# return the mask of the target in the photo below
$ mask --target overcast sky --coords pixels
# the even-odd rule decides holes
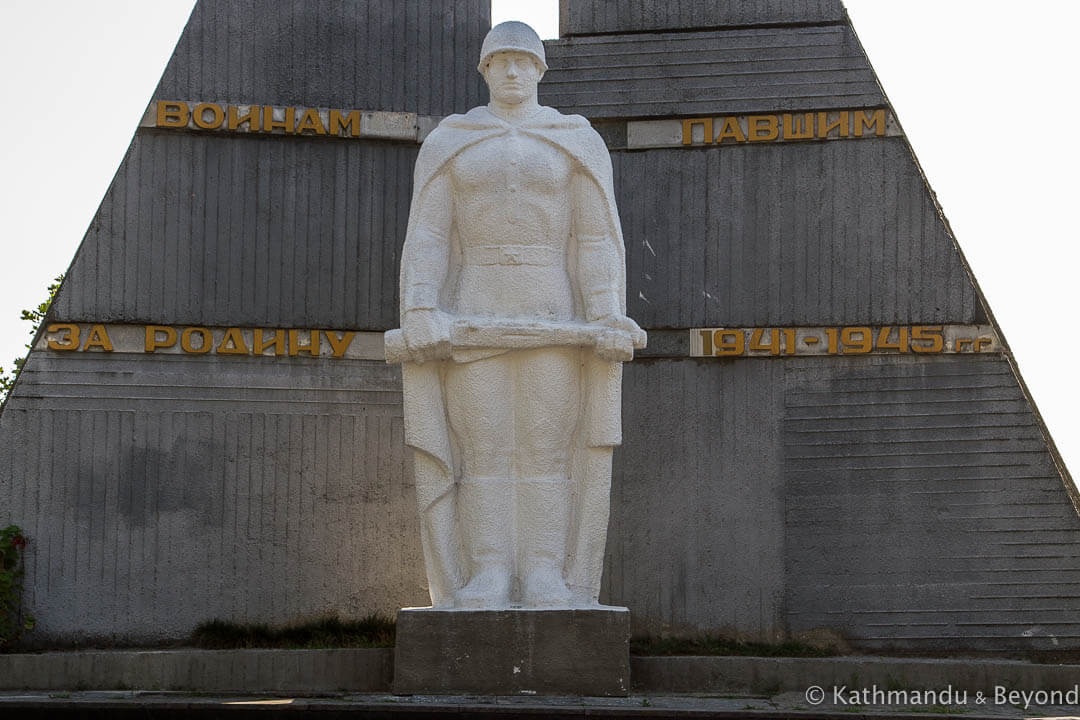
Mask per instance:
[[[1080,3],[1049,0],[967,2],[959,0],[847,0],[856,29],[983,290],[1058,445],[1074,473],[1080,465],[1080,393],[1074,367],[1080,359],[1080,331],[1073,327],[1080,236],[1075,216],[1080,188],[1080,149],[1070,135],[1078,124],[1076,28],[1080,19]],[[4,21],[0,28],[0,84],[5,110],[0,115],[4,174],[0,178],[0,234],[5,252],[0,268],[0,365],[8,369],[13,358],[23,354],[29,325],[18,320],[19,310],[39,303],[51,278],[66,269],[120,161],[194,3],[190,0],[34,0],[0,0]],[[493,20],[522,19],[548,38],[557,35],[557,2],[494,1]]]

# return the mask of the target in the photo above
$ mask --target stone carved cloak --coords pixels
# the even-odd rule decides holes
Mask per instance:
[[[621,443],[621,363],[603,360],[590,350],[582,352],[582,403],[579,424],[588,431],[576,433],[571,459],[572,514],[564,574],[576,604],[597,603],[608,523],[612,448]],[[467,148],[515,129],[558,148],[571,157],[602,192],[603,211],[618,258],[616,275],[620,312],[625,315],[625,249],[614,196],[612,166],[606,145],[585,118],[545,107],[520,125],[512,126],[481,106],[465,114],[448,116],[424,141],[415,164],[413,194],[403,258],[407,258],[415,237],[417,209],[424,206],[429,183],[443,171],[447,163]],[[445,409],[440,370],[447,361],[402,364],[405,436],[406,444],[414,449],[416,492],[421,521],[421,536],[433,606],[450,605],[454,591],[467,580],[458,539],[449,547],[437,547],[446,540],[434,537],[432,515],[443,513],[443,527],[450,527],[457,465]],[[451,232],[449,260],[441,301],[445,298],[461,261],[461,245]],[[400,278],[403,323],[410,268],[403,259]],[[577,268],[576,243],[571,237],[567,267]],[[574,281],[576,314],[585,317],[579,290]]]

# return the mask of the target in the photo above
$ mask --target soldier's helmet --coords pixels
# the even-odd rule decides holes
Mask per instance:
[[[483,74],[485,64],[493,54],[502,51],[514,51],[526,53],[532,56],[544,73],[547,69],[546,58],[543,43],[533,28],[526,24],[518,21],[507,21],[492,27],[485,37],[482,46],[480,59],[477,69]]]

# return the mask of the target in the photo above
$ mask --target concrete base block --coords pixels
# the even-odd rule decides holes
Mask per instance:
[[[630,686],[629,648],[630,614],[626,608],[601,607],[586,609],[443,610],[428,608],[406,608],[398,612],[396,634],[394,692],[401,695],[439,694],[627,696]]]

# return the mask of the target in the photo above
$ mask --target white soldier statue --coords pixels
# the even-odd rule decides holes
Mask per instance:
[[[432,605],[440,608],[582,607],[597,606],[607,528],[613,447],[621,442],[621,363],[645,344],[645,333],[626,315],[624,246],[613,192],[611,163],[605,144],[584,118],[538,105],[537,85],[547,68],[543,44],[529,25],[510,21],[493,27],[483,42],[479,67],[491,92],[489,105],[446,118],[425,140],[415,166],[413,195],[400,273],[400,329],[386,334],[387,361],[402,362],[406,442],[413,450],[422,539]]]

